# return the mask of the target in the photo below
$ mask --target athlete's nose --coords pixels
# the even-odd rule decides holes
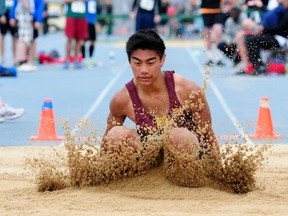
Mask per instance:
[[[147,64],[142,64],[140,70],[141,73],[148,73],[149,71],[149,66],[148,68]]]

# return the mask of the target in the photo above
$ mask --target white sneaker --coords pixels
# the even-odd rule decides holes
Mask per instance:
[[[0,122],[2,122],[6,120],[11,120],[16,119],[20,117],[24,114],[25,110],[22,108],[15,108],[9,107],[6,103],[4,106],[0,108]]]
[[[89,68],[93,68],[101,65],[101,62],[96,60],[97,59],[95,59],[91,57],[90,58],[86,58],[83,60],[83,64],[87,67]]]
[[[21,65],[17,68],[19,72],[33,72],[37,70],[37,67],[33,65],[28,63],[25,63]]]

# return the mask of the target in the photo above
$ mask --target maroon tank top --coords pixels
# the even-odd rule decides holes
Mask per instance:
[[[133,79],[125,85],[128,91],[133,104],[134,111],[135,115],[135,122],[137,127],[137,131],[139,135],[144,136],[146,136],[151,133],[150,130],[152,129],[157,130],[157,127],[156,118],[148,113],[144,108],[138,95],[137,90],[134,84]],[[172,119],[171,118],[173,114],[173,110],[181,107],[182,106],[180,102],[177,97],[175,90],[174,73],[174,71],[166,71],[164,72],[166,85],[168,90],[169,100],[169,108],[167,116],[168,119]]]

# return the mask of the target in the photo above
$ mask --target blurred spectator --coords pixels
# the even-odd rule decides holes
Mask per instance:
[[[70,65],[70,59],[72,50],[73,48],[74,54],[74,68],[77,69],[81,69],[82,65],[80,60],[81,48],[84,42],[84,40],[88,38],[88,27],[86,19],[86,0],[65,0],[67,8],[66,17],[66,19],[65,34],[67,38],[66,47],[66,55],[64,65],[64,69],[69,69]]]
[[[183,31],[183,29],[180,22],[179,21],[176,17],[179,13],[179,10],[180,8],[178,3],[171,3],[167,8],[167,12],[166,12],[169,17],[170,35],[170,36],[174,36],[178,37],[182,35]]]
[[[81,48],[81,50],[82,56],[84,60],[84,62],[88,67],[93,65],[95,62],[93,58],[95,48],[95,44],[97,36],[96,27],[95,27],[97,16],[97,4],[96,0],[87,0],[87,13],[86,17],[88,26],[88,37],[86,41],[85,40]],[[89,54],[88,52],[89,55],[87,59],[86,56],[86,48],[85,46],[87,40],[89,43],[89,50],[88,48]]]
[[[44,3],[43,18],[42,27],[44,36],[45,35],[49,32],[48,17],[49,19],[48,12],[48,3]]]
[[[36,40],[38,36],[38,31],[41,26],[42,20],[43,20],[44,0],[14,0],[14,3],[10,11],[10,24],[15,27],[17,23],[19,38],[19,65],[18,70],[28,72],[37,70],[37,66],[34,66],[34,61],[36,46]],[[28,52],[28,57],[26,56]]]
[[[248,18],[252,19],[256,24],[260,24],[261,22],[261,17],[262,13],[266,11],[269,0],[246,0],[244,5],[243,7],[243,11],[246,11],[247,13]]]
[[[204,28],[203,27],[203,23],[202,18],[199,17],[200,13],[200,1],[198,0],[192,0],[188,1],[185,1],[183,5],[182,6],[181,11],[179,11],[179,14],[182,14],[187,16],[187,18],[182,19],[181,22],[182,24],[183,22],[184,34],[188,34],[199,33],[200,29]]]
[[[105,28],[105,31],[107,35],[111,35],[112,34],[113,18],[114,17],[110,17],[113,15],[113,4],[112,0],[99,0],[99,2],[97,2],[97,10],[98,14],[107,16],[104,18],[106,19],[98,19],[98,22],[101,26],[101,28]]]
[[[222,66],[225,64],[219,59],[213,59],[214,56],[218,56],[218,58],[222,55],[217,55],[217,51],[214,45],[216,45],[220,43],[222,37],[223,21],[223,15],[221,12],[221,0],[212,0],[214,1],[206,0],[202,0],[201,7],[201,14],[203,19],[204,25],[204,29],[203,34],[205,45],[205,49],[208,60],[205,64],[207,66],[214,66],[214,60],[217,66]]]
[[[244,20],[242,24],[242,31],[239,31],[236,35],[235,42],[236,40],[238,50],[241,57],[242,62],[245,67],[250,63],[247,54],[247,48],[245,42],[245,37],[249,37],[251,35],[257,34],[258,30],[258,26],[261,22],[261,15],[262,11],[265,11],[269,0],[245,0],[243,4],[239,4],[241,7],[242,11],[246,13],[248,18],[248,19]]]
[[[6,120],[12,120],[20,117],[24,114],[25,110],[22,108],[20,108],[16,109],[9,106],[5,103],[3,102],[1,98],[0,99],[0,123],[4,122]],[[0,1],[0,16],[2,16],[5,12],[6,10],[5,5],[5,1]]]
[[[237,65],[241,60],[240,56],[237,51],[237,45],[235,39],[237,32],[241,31],[242,27],[242,23],[246,17],[247,17],[245,13],[241,13],[240,9],[236,7],[235,7],[231,9],[229,13],[229,17],[226,21],[224,26],[224,30],[222,40],[217,46],[219,50],[220,50],[229,58],[234,61],[234,65]]]
[[[251,62],[252,65],[255,70],[254,75],[261,75],[267,73],[267,67],[265,63],[262,59],[260,53],[261,49],[268,50],[274,50],[280,48],[280,44],[277,39],[277,35],[281,36],[287,39],[288,35],[288,0],[279,0],[280,5],[268,13],[266,19],[269,20],[279,20],[276,25],[271,25],[271,23],[264,22],[262,26],[258,26],[258,34],[250,35],[247,37],[245,37],[245,41],[247,49],[248,56],[248,60],[244,66],[244,68],[237,74],[245,74],[246,72],[247,64]]]
[[[167,11],[169,7],[170,3],[170,1],[168,0],[161,0],[160,12],[160,16],[166,16],[163,18],[161,18],[161,20],[157,26],[157,31],[160,35],[164,36],[168,36],[170,35],[169,24],[169,18],[167,14]]]
[[[9,0],[3,0],[3,2],[5,2],[6,7],[6,11],[1,17],[0,23],[1,33],[1,62],[4,67],[5,63],[5,38],[8,31],[10,32],[12,39],[12,50],[13,64],[16,64],[17,62],[16,51],[16,47],[18,35],[17,28],[16,26],[11,26],[9,20],[10,20],[9,16],[10,12],[10,9],[13,5],[13,1]]]
[[[134,0],[131,11],[130,16],[133,21],[136,17],[136,25],[135,30],[137,31],[141,29],[155,29],[156,24],[160,22],[161,18],[160,16],[161,0]]]

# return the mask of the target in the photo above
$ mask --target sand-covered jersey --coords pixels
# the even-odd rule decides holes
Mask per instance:
[[[162,129],[170,122],[167,122],[173,118],[177,127],[185,127],[192,131],[192,119],[191,115],[187,115],[187,112],[181,112],[182,106],[176,94],[175,88],[174,75],[174,71],[165,71],[165,80],[168,91],[169,99],[169,107],[168,114],[165,116],[156,117],[151,115],[147,110],[145,110],[138,95],[137,90],[133,82],[133,79],[125,85],[128,91],[133,104],[133,107],[135,115],[135,121],[137,128],[137,132],[142,138],[149,135],[153,134],[154,132],[161,133]]]

